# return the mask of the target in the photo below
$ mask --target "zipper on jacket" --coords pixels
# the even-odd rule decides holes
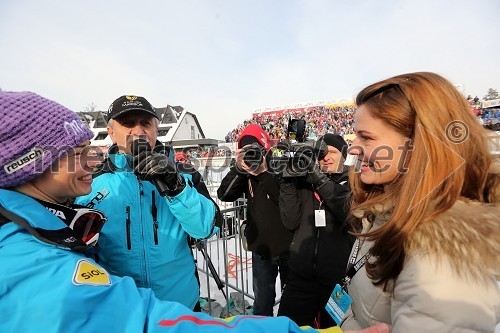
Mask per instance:
[[[155,245],[158,245],[158,226],[157,213],[157,209],[155,201],[155,192],[153,189],[152,194],[152,212],[151,210],[153,220],[153,224],[154,240]]]
[[[317,233],[316,238],[314,251],[313,262],[313,267],[314,271],[316,270],[318,258],[317,259],[318,254],[318,250],[320,234],[320,230],[317,226],[316,229]]]
[[[316,231],[316,236],[314,252],[313,261],[313,267],[314,271],[316,271],[318,258],[318,251],[320,236],[320,227],[315,227]],[[322,202],[319,202],[319,206],[318,209],[321,209],[321,206]],[[315,207],[315,200],[313,197],[313,207]]]
[[[140,194],[141,198],[144,194],[143,186],[141,181],[139,180],[138,180],[140,192]]]
[[[126,206],[126,227],[127,245],[127,249],[130,250],[131,250],[131,240],[130,227],[131,223],[130,216],[130,206]]]
[[[141,230],[140,252],[142,256],[141,264],[144,275],[144,286],[151,288],[149,284],[149,271],[147,253],[145,238],[145,229],[144,220],[143,207],[145,207],[144,196],[145,193],[142,181],[137,176],[137,180],[139,188],[139,211]]]

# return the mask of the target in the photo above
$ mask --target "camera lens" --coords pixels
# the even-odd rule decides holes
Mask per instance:
[[[273,147],[267,155],[266,153],[266,160],[267,170],[276,175],[282,175],[284,170],[287,168],[288,162],[288,154],[289,148],[287,144],[280,142],[277,146]]]
[[[246,150],[243,157],[243,161],[244,161],[246,165],[252,169],[254,169],[258,168],[261,164],[263,160],[263,156],[262,149],[259,147],[253,146],[246,149]]]
[[[306,145],[298,144],[295,152],[290,162],[290,171],[296,176],[301,176],[306,175],[308,170],[311,166],[311,163],[314,163],[314,152],[313,147]]]
[[[308,159],[301,154],[296,154],[293,158],[291,165],[291,168],[294,173],[301,174],[307,171],[309,162],[309,159]]]

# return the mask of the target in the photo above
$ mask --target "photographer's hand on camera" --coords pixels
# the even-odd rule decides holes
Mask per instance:
[[[322,172],[317,162],[313,158],[306,155],[301,155],[302,163],[305,163],[307,166],[307,174],[305,177],[305,181],[313,185],[315,189],[318,189],[330,181],[330,180],[326,174]]]
[[[180,175],[177,170],[176,164],[172,161],[164,154],[147,151],[133,157],[134,172],[138,177],[139,179],[152,182],[157,188],[161,195],[174,196],[180,193],[185,188],[185,181]]]
[[[311,184],[317,189],[321,188],[324,185],[330,181],[330,180],[327,175],[320,170],[319,166],[315,163],[315,164],[314,168],[310,171],[308,173],[306,177],[306,181]]]
[[[235,162],[234,166],[237,172],[241,174],[247,174],[247,172],[245,170],[243,159],[244,153],[243,149],[236,149],[235,152]]]
[[[239,173],[252,175],[256,176],[268,170],[267,169],[266,164],[264,160],[264,156],[260,157],[260,164],[256,160],[250,167],[244,160],[246,152],[247,154],[248,149],[252,147],[252,145],[248,145],[240,149],[235,150],[236,168]]]

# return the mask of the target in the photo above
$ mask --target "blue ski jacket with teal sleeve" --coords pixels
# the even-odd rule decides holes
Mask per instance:
[[[73,251],[66,247],[42,241],[28,232],[21,224],[4,219],[0,226],[0,332],[19,332],[28,333],[42,332],[65,333],[80,332],[133,333],[143,332],[186,333],[215,333],[232,332],[237,333],[260,332],[264,333],[297,332],[317,332],[310,328],[301,329],[287,317],[272,318],[251,316],[239,316],[227,319],[217,319],[202,313],[195,313],[179,303],[158,300],[151,289],[139,288],[131,278],[114,276],[92,259],[85,257],[82,253]],[[8,190],[0,189],[0,208],[15,214],[26,222],[35,234],[42,235],[48,231],[56,233],[67,226],[61,220],[35,200],[23,194]],[[328,332],[341,332],[341,329],[332,329]]]
[[[192,309],[199,298],[199,286],[194,274],[195,264],[187,239],[187,235],[197,239],[209,237],[219,229],[214,225],[216,218],[216,208],[214,202],[199,193],[193,186],[191,174],[182,174],[187,186],[175,197],[162,197],[151,182],[139,180],[130,166],[131,155],[119,154],[110,154],[109,159],[114,166],[112,171],[103,173],[95,178],[92,185],[92,192],[88,195],[77,198],[75,203],[102,211],[108,219],[99,236],[99,264],[113,275],[133,277],[138,287],[151,288],[159,299],[179,302]]]

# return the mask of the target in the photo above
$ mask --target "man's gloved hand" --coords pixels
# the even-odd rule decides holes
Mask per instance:
[[[318,189],[324,185],[330,180],[327,175],[322,172],[319,167],[319,166],[316,165],[314,169],[311,171],[309,171],[306,177],[306,181],[311,184],[317,189]]]
[[[179,174],[175,163],[169,159],[167,155],[155,152],[145,151],[133,157],[134,172],[138,177],[139,179],[149,181],[155,185],[162,196],[174,196],[180,193],[184,189],[185,185],[184,179]]]
[[[317,189],[318,189],[328,182],[330,180],[327,175],[322,172],[318,164],[311,157],[304,155],[301,158],[308,161],[305,162],[308,167],[307,168],[307,174],[305,178],[306,181],[311,184]]]

